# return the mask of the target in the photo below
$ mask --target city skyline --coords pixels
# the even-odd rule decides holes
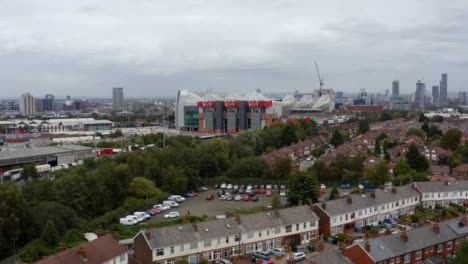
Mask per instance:
[[[400,81],[400,91],[413,90],[414,82],[419,79],[428,84],[438,84],[441,72],[450,73],[450,92],[465,90],[466,52],[465,38],[468,28],[464,14],[468,9],[468,3],[461,1],[414,1],[410,3],[399,1],[384,4],[373,1],[360,1],[356,3],[344,3],[337,1],[322,3],[303,1],[292,3],[280,1],[258,1],[254,3],[214,3],[202,2],[190,3],[182,10],[177,0],[170,3],[147,2],[136,5],[129,1],[122,1],[118,4],[87,2],[76,2],[61,6],[52,0],[46,4],[36,5],[19,1],[6,3],[0,14],[4,23],[15,30],[6,30],[0,33],[0,63],[3,97],[18,97],[26,91],[36,94],[107,96],[109,87],[119,86],[126,87],[128,96],[174,96],[179,89],[247,92],[259,88],[268,93],[286,93],[294,90],[309,91],[319,86],[313,61],[318,61],[327,88],[348,92],[358,91],[362,88],[374,93],[390,89],[389,83],[396,79]],[[415,11],[425,13],[427,16],[414,16]],[[19,13],[29,17],[26,22]]]

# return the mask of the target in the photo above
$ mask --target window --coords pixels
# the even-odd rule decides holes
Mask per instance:
[[[289,225],[287,226],[286,227],[286,231],[287,233],[292,231],[292,227],[293,226]]]
[[[400,257],[396,257],[396,264],[399,264],[400,262]]]
[[[438,253],[442,251],[442,244],[438,244],[437,247],[437,251]]]
[[[261,237],[262,236],[262,232],[261,231],[258,233],[258,237]]]
[[[174,254],[174,247],[170,247],[170,253],[173,254]]]
[[[392,264],[394,264],[394,259],[390,259],[389,263]]]
[[[211,245],[211,240],[205,240],[204,243],[204,247],[210,247]]]
[[[422,253],[421,249],[420,251],[419,249],[416,253],[416,260],[417,260],[421,259]]]
[[[310,221],[310,226],[311,228],[316,226],[316,222],[314,221]]]
[[[275,234],[280,234],[281,232],[281,228],[279,227],[275,227]]]
[[[411,254],[408,254],[404,255],[404,262],[402,263],[406,263],[404,264],[409,263],[410,263],[410,258],[411,260],[410,255]]]
[[[227,244],[228,242],[229,244],[229,236],[227,236],[225,240]]]
[[[190,245],[190,249],[197,249],[198,247],[198,243],[196,240],[195,242],[191,242]]]
[[[355,212],[352,212],[350,218],[353,219],[355,218]]]
[[[303,225],[303,229],[304,229],[308,228],[306,226],[306,222],[304,222]]]
[[[426,248],[425,249],[425,253],[429,253],[430,252],[430,248],[428,247]]]
[[[184,245],[183,243],[180,247],[180,251],[183,252],[184,250]]]
[[[361,211],[358,211],[358,216],[362,216],[363,212],[363,210],[359,210]]]
[[[332,223],[336,223],[336,217],[333,217],[332,219]],[[359,215],[361,215],[360,213]]]
[[[240,235],[235,235],[235,242],[239,242],[240,240]]]
[[[159,248],[157,249],[156,250],[156,255],[159,256],[163,256],[164,254],[164,248]]]
[[[266,232],[267,237],[268,236],[270,235],[270,231],[268,229]]]
[[[120,257],[120,262],[124,262],[126,258],[126,254],[122,254]]]
[[[299,224],[296,224],[296,231],[299,231]]]
[[[452,243],[454,242],[450,241],[448,242],[447,243],[447,250],[451,250],[452,248]]]

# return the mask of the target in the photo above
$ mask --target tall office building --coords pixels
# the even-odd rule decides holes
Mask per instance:
[[[54,96],[50,94],[47,94],[43,100],[42,107],[43,111],[53,111],[54,109]]]
[[[459,94],[458,98],[459,96],[459,104],[462,105],[466,105],[467,103],[467,93],[464,91],[459,91],[458,96]]]
[[[448,104],[447,98],[448,86],[447,73],[443,73],[441,77],[443,78],[440,81],[440,96],[439,101],[441,103],[439,104],[444,106]]]
[[[433,104],[437,106],[438,104],[439,106],[439,86],[432,86],[432,100]]]
[[[415,101],[416,105],[420,107],[424,107],[425,105],[425,83],[424,83],[419,80],[418,81],[416,84]]]
[[[19,100],[20,112],[22,115],[27,116],[35,115],[36,113],[36,103],[35,98],[29,93],[25,93],[27,94],[22,94]]]
[[[113,93],[112,102],[113,110],[118,111],[123,110],[123,88],[118,87],[114,87],[116,88],[113,88]]]
[[[399,97],[399,82],[398,80],[394,80],[392,83],[392,97],[395,98]]]

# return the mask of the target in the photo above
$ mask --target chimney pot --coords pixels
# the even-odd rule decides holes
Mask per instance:
[[[116,232],[112,232],[112,237],[113,235],[114,240],[118,241],[116,242],[120,241],[120,237],[118,233]]]
[[[151,234],[149,230],[146,230],[145,233],[146,238],[149,240],[151,239]]]
[[[280,217],[280,213],[278,209],[274,209],[276,210],[274,212],[276,217],[279,218]]]
[[[467,214],[463,214],[461,217],[459,225],[462,226],[466,226],[468,225],[468,221],[466,215]]]
[[[371,247],[369,241],[370,240],[366,240],[365,245],[365,250],[370,253]]]
[[[371,193],[371,197],[375,199],[376,195],[375,191],[372,191]]]
[[[407,231],[403,231],[401,234],[402,241],[403,240],[406,244],[408,241],[408,236],[406,232]]]
[[[347,202],[351,204],[352,204],[352,197],[353,196],[349,195],[347,197]]]
[[[241,219],[239,214],[237,214],[235,219],[238,224],[241,224]]]
[[[87,260],[87,254],[83,246],[80,246],[78,252],[79,255],[85,260]]]
[[[392,192],[394,193],[398,192],[397,191],[396,187],[392,187]]]
[[[440,228],[438,223],[434,223],[433,226],[433,231],[438,234],[440,233]]]
[[[195,223],[192,223],[193,230],[196,232],[198,232],[198,227],[197,223],[193,222]]]

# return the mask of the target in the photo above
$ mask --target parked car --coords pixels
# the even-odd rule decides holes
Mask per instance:
[[[265,189],[261,188],[260,189],[259,194],[265,194],[266,193]]]
[[[194,197],[194,195],[193,194],[188,192],[184,192],[182,195],[182,196],[187,198]]]
[[[171,207],[167,205],[159,204],[157,204],[153,206],[153,208],[158,210],[161,211],[165,211],[170,209]]]
[[[267,184],[266,187],[267,191],[269,188],[271,190],[272,189],[272,185],[271,184]]]
[[[179,204],[177,202],[173,201],[163,201],[163,205],[166,205],[172,207],[170,208],[179,207]]]
[[[187,191],[190,193],[194,195],[194,196],[198,196],[199,194],[200,193],[192,190],[189,190],[191,191]]]
[[[343,183],[341,186],[342,189],[350,189],[351,187],[352,186],[348,183]]]
[[[154,208],[147,210],[156,214],[160,214],[161,212],[162,211]]]
[[[151,216],[155,216],[156,214],[156,213],[150,210],[149,210],[145,212]]]
[[[255,195],[256,194],[260,194],[260,189],[258,188],[254,190]]]
[[[293,260],[297,262],[305,259],[306,257],[305,253],[303,252],[295,252],[293,253],[292,254],[292,258],[295,259]]]
[[[279,188],[278,185],[274,184],[276,185],[273,185],[273,188],[276,192]]]
[[[224,194],[224,191],[222,190],[218,190],[217,193],[218,198],[219,197]]]
[[[185,201],[185,198],[179,195],[172,195],[170,196],[169,196],[167,200],[172,201],[174,201],[178,203]]]
[[[383,220],[383,224],[387,225],[386,226],[390,228],[390,227],[394,227],[398,225],[398,221],[394,219],[387,218]]]
[[[243,198],[239,195],[236,195],[235,199],[233,200],[237,201],[241,201],[242,199]]]
[[[127,215],[126,217],[127,219],[131,219],[135,221],[137,222],[135,223],[140,223],[144,221],[144,218],[142,217],[137,216],[133,215]]]
[[[286,189],[285,185],[281,185],[280,188],[281,189]]]
[[[251,201],[255,202],[259,201],[259,200],[258,196],[253,196],[252,198],[251,196]]]
[[[203,187],[199,187],[198,186],[197,191],[201,191],[204,192],[209,190],[207,188],[202,186]]]
[[[243,188],[239,188],[238,193],[240,194],[244,194],[245,193],[245,189]]]
[[[232,194],[237,194],[238,193],[238,189],[233,188],[235,189],[232,190]]]
[[[221,189],[225,189],[227,185],[225,184],[227,183],[222,183],[220,187]]]
[[[137,224],[136,220],[128,218],[120,218],[120,221],[119,219],[120,224],[128,226],[136,225]]]
[[[251,200],[249,195],[245,195],[242,200],[245,201],[250,201]]]
[[[277,256],[284,255],[285,255],[286,252],[285,251],[283,248],[274,248],[269,251],[274,255],[279,255]]]
[[[266,190],[265,196],[270,197],[272,196],[272,192],[273,191],[269,190],[267,192]]]
[[[228,189],[232,189],[233,187],[233,185],[231,184],[229,184],[225,187]]]
[[[326,189],[326,185],[324,184],[320,184],[320,189]]]
[[[134,215],[139,216],[141,216],[146,220],[151,218],[151,215],[145,212],[139,211],[135,212],[134,211]]]
[[[285,189],[281,189],[279,195],[281,196],[285,196],[286,194],[286,193]]]
[[[213,200],[214,196],[213,198],[213,195],[207,195],[206,200]]]
[[[227,195],[225,199],[225,200],[230,201],[232,201],[234,199],[231,195]]]
[[[215,263],[220,264],[232,264],[232,262],[226,259],[220,259]]]
[[[171,212],[169,213],[164,215],[164,218],[168,219],[169,218],[175,218],[180,217],[180,214],[177,212]]]
[[[233,188],[234,189],[239,189],[239,186],[238,185],[234,185]]]
[[[212,187],[215,189],[221,188],[220,187],[220,185],[218,184],[216,184]]]
[[[271,255],[270,256],[270,252],[266,251],[257,251],[253,253],[252,257],[252,261],[255,262],[256,262],[257,259],[261,259],[261,260],[265,261],[269,260]]]

